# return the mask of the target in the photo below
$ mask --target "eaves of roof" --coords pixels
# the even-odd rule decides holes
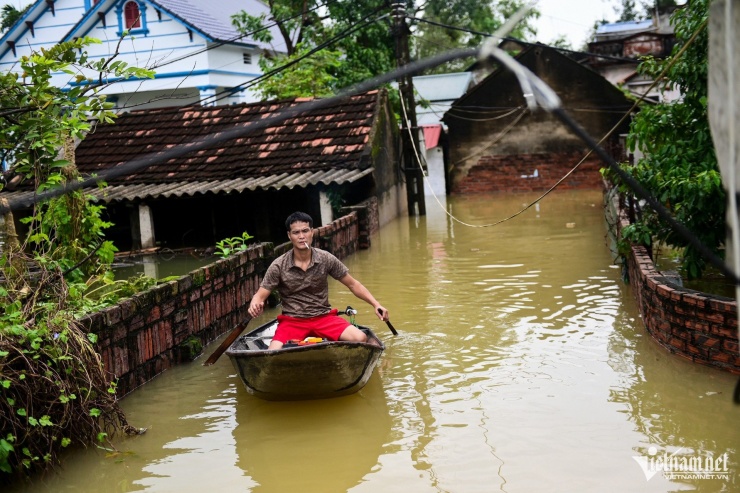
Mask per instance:
[[[90,190],[91,194],[103,202],[132,201],[162,198],[204,195],[208,193],[217,194],[241,193],[246,191],[292,189],[296,187],[304,188],[308,186],[321,184],[328,185],[334,183],[338,184],[352,183],[373,172],[374,168],[370,167],[365,169],[336,169],[313,172],[299,172],[248,178],[238,178],[230,180],[163,183],[149,184],[127,184],[110,186],[99,189]],[[3,197],[11,201],[25,201],[30,199],[34,196],[34,191],[3,192]]]

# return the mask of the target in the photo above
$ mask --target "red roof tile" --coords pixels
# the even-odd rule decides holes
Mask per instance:
[[[332,106],[291,117],[281,122],[220,144],[154,165],[121,178],[113,179],[108,183],[155,183],[220,180],[274,175],[298,170],[315,172],[336,169],[363,169],[369,165],[369,140],[379,99],[378,90],[346,98]],[[162,151],[252,122],[274,117],[282,110],[300,105],[302,101],[290,100],[224,106],[152,109],[121,114],[114,124],[98,125],[77,148],[76,163],[80,172],[86,175],[114,167],[148,154]]]

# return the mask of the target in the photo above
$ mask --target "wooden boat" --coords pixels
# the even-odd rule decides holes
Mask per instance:
[[[268,400],[296,400],[330,398],[351,394],[363,388],[371,376],[385,346],[369,327],[358,326],[368,337],[367,342],[326,341],[303,345],[286,345],[277,351],[267,349],[277,327],[277,320],[273,320],[238,338],[226,351],[248,392],[257,397]]]

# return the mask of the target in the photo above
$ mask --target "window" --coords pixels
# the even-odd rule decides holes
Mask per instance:
[[[250,53],[245,53],[247,52],[243,53],[243,63],[246,64],[251,64],[252,62],[252,58]]]
[[[124,9],[125,24],[125,28],[129,30],[141,27],[141,17],[138,3],[134,1],[129,1],[131,2],[126,3]]]

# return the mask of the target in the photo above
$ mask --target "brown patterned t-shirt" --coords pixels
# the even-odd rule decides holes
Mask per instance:
[[[260,286],[270,291],[277,288],[282,301],[282,313],[291,317],[308,318],[323,315],[331,310],[328,297],[328,275],[338,280],[345,276],[350,271],[342,262],[329,252],[316,248],[311,248],[311,261],[305,272],[294,264],[292,250],[275,259],[268,268]]]

